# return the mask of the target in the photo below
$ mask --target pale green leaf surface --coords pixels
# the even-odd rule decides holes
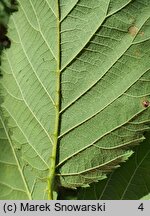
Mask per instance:
[[[68,187],[84,186],[88,183],[105,178],[104,173],[108,171],[120,161],[127,159],[131,152],[126,152],[126,148],[143,140],[142,132],[149,128],[144,124],[149,122],[149,110],[142,105],[143,100],[149,99],[150,85],[149,86],[150,74],[149,70],[150,68],[150,40],[150,29],[143,33],[142,32],[149,26],[150,8],[148,1],[144,1],[135,0],[107,18],[93,35],[86,45],[62,72],[62,110],[60,134],[59,162],[57,166],[59,168],[61,184]],[[67,17],[64,22],[71,18]],[[116,11],[116,9],[111,8],[112,11]],[[76,35],[76,29],[73,34]],[[69,36],[69,41],[72,41]],[[144,39],[141,39],[144,35]]]
[[[147,129],[150,117],[149,107],[143,107],[143,101],[150,99],[149,95],[150,91],[149,85],[150,77],[150,6],[148,0],[123,1],[105,0],[89,0],[71,1],[69,6],[67,1],[61,0],[58,16],[57,1],[53,0],[19,0],[19,12],[12,15],[9,25],[9,36],[12,41],[11,48],[4,52],[2,58],[2,64],[3,78],[1,82],[3,98],[2,109],[2,119],[8,141],[9,150],[18,166],[18,175],[22,175],[17,188],[21,189],[19,184],[23,184],[25,196],[31,199],[47,199],[48,180],[53,168],[52,161],[57,155],[56,168],[57,183],[63,186],[72,188],[81,186],[85,187],[92,182],[104,179],[107,173],[118,166],[122,161],[126,161],[133,152],[130,148],[144,140],[143,133]],[[0,178],[1,186],[5,182],[2,174]],[[12,197],[17,197],[16,191],[13,191]],[[54,153],[58,139],[57,154]],[[58,106],[61,110],[58,116]],[[7,171],[12,169],[12,165]]]
[[[141,198],[141,200],[150,200],[150,192],[149,194]]]
[[[0,143],[1,147],[0,156],[0,189],[1,193],[0,194],[0,199],[17,199],[19,196],[21,200],[22,199],[27,199],[29,198],[26,193],[25,182],[23,182],[22,176],[22,172],[19,170],[17,162],[13,154],[12,148],[12,143],[9,136],[8,135],[7,128],[5,127],[5,123],[1,117],[0,122]],[[15,174],[15,179],[14,176],[14,172]]]
[[[61,11],[61,15],[60,13],[61,17],[61,21],[64,20],[71,11],[76,5],[78,1],[79,3],[79,0],[61,0],[60,3]]]
[[[47,198],[46,192],[47,188],[47,180],[50,156],[52,151],[54,127],[56,115],[55,106],[54,107],[56,96],[56,76],[55,76],[57,64],[58,52],[56,46],[55,47],[57,33],[56,24],[56,16],[48,3],[53,3],[53,7],[55,1],[29,1],[26,5],[26,1],[21,0],[19,3],[20,7],[18,12],[12,16],[9,24],[10,28],[9,34],[12,41],[12,47],[2,55],[2,70],[4,75],[1,83],[3,87],[4,103],[2,104],[3,114],[8,121],[9,127],[9,134],[11,141],[11,148],[19,165],[19,169],[21,169],[23,181],[27,183],[28,191],[24,191],[28,194],[28,199],[42,199]],[[5,172],[5,176],[7,177],[7,172],[10,172],[8,168]],[[2,170],[0,175],[2,178],[4,174]],[[3,179],[1,181],[2,185],[4,184]],[[51,71],[49,74],[49,67]]]
[[[150,193],[149,195],[150,187],[150,174],[149,170],[150,162],[150,134],[146,135],[146,139],[141,145],[136,148],[136,152],[135,153],[131,158],[131,159],[124,164],[118,169],[113,172],[113,173],[109,175],[107,179],[95,184],[92,184],[90,188],[85,189],[81,189],[79,193],[78,194],[78,199],[86,199],[107,200],[140,200],[138,199],[145,200],[149,200],[150,198]]]

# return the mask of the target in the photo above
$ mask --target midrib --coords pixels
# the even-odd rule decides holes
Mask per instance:
[[[48,198],[49,200],[53,200],[54,183],[55,175],[55,168],[56,160],[57,148],[59,128],[59,123],[60,99],[60,22],[59,5],[59,0],[56,1],[57,7],[57,53],[58,53],[57,57],[57,61],[56,78],[56,91],[55,108],[56,114],[55,121],[54,132],[53,137],[54,135],[54,140],[53,144],[52,151],[50,158],[50,166],[48,180]]]

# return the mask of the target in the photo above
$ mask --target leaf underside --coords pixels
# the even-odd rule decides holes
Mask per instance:
[[[144,104],[150,100],[150,7],[149,0],[89,0],[60,0],[58,5],[57,0],[19,0],[19,11],[12,15],[10,19],[8,36],[11,40],[11,48],[3,52],[1,69],[4,75],[1,80],[0,147],[0,199],[47,199],[49,188],[47,181],[51,172],[53,158],[56,162],[55,184],[69,188],[85,187],[92,183],[106,178],[106,174],[115,168],[122,162],[127,160],[132,153],[131,147],[144,140],[143,132],[149,129],[150,114],[148,106]],[[53,151],[57,144],[57,152]]]

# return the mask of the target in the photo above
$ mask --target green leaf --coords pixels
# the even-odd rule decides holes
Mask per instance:
[[[61,72],[61,88],[62,92],[61,111],[61,119],[59,153],[59,162],[57,166],[60,177],[61,186],[72,187],[85,186],[91,182],[103,179],[106,173],[116,166],[119,162],[124,161],[133,153],[126,150],[131,146],[138,143],[144,139],[141,133],[149,127],[144,123],[149,122],[149,110],[143,106],[143,100],[149,100],[149,94],[150,90],[149,86],[150,72],[149,74],[150,65],[149,61],[150,57],[149,47],[150,41],[150,30],[148,27],[150,23],[150,7],[148,1],[144,1],[144,5],[138,0],[131,3],[128,0],[122,7],[119,0],[117,5],[112,1],[98,1],[96,5],[91,1],[87,1],[79,2],[76,6],[63,21],[61,25],[62,40],[61,45],[62,50],[61,63],[62,67]],[[92,13],[97,13],[97,20],[93,14]],[[93,33],[91,36],[91,29]]]
[[[7,50],[2,57],[2,62],[3,79],[2,79],[4,103],[2,104],[3,114],[3,118],[8,120],[9,124],[12,122],[9,128],[8,134],[12,143],[12,149],[14,156],[18,162],[18,169],[22,169],[22,177],[24,182],[27,182],[28,192],[26,189],[25,191],[29,199],[42,199],[47,198],[51,199],[52,193],[51,185],[54,177],[55,156],[56,152],[55,151],[57,141],[58,125],[59,87],[59,34],[58,36],[59,29],[55,27],[58,25],[58,17],[56,17],[57,10],[53,7],[58,7],[57,3],[51,4],[51,2],[57,2],[55,1],[23,1],[19,1],[19,12],[12,15],[9,23],[10,27],[9,36],[12,41],[11,49]],[[18,155],[18,147],[20,152]]]
[[[1,147],[0,156],[0,172],[1,170],[0,179],[0,188],[1,192],[0,195],[0,199],[6,200],[9,199],[18,199],[18,197],[21,199],[27,199],[29,198],[26,193],[28,190],[27,182],[22,178],[23,176],[23,172],[20,167],[19,162],[15,154],[14,153],[13,143],[12,143],[8,134],[8,130],[5,125],[6,125],[6,121],[5,123],[1,117],[0,120],[0,143]],[[18,153],[20,151],[19,147],[18,149]]]
[[[147,133],[147,138],[141,145],[136,148],[136,152],[135,153],[131,158],[131,159],[124,164],[118,169],[113,172],[113,173],[109,175],[107,179],[96,184],[92,184],[90,188],[85,189],[81,189],[78,194],[78,199],[86,199],[107,200],[140,200],[138,199],[145,200],[149,200],[150,198],[150,193],[149,195],[150,187],[150,175],[149,171],[150,157],[150,132],[148,135]]]
[[[150,192],[149,194],[141,198],[141,200],[150,200]]]
[[[128,159],[133,152],[130,148],[144,140],[143,132],[149,129],[148,125],[150,117],[149,107],[150,91],[149,83],[150,77],[150,6],[148,0],[137,0],[133,1],[127,0],[89,0],[70,0],[63,0],[59,1],[53,0],[19,0],[19,11],[12,15],[9,24],[9,36],[11,40],[11,48],[2,53],[2,65],[3,77],[1,81],[2,88],[1,92],[3,101],[1,105],[1,127],[8,143],[3,149],[8,149],[13,158],[20,181],[12,192],[4,193],[3,198],[7,193],[12,200],[15,196],[19,199],[54,199],[53,194],[60,185],[68,188],[85,187],[91,183],[106,178],[106,174]],[[7,181],[8,188],[13,188],[9,175],[12,171],[14,165],[10,165],[8,169],[0,168],[0,190]],[[22,183],[24,194],[18,195],[16,191],[20,189]],[[7,165],[7,156],[3,162]],[[14,172],[13,179],[18,178]]]

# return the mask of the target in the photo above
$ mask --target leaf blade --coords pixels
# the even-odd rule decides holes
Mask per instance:
[[[58,114],[58,106],[56,109],[56,105],[58,101],[58,95],[56,90],[59,77],[57,75],[59,64],[59,53],[58,34],[57,23],[58,17],[56,17],[55,11],[58,5],[56,1],[29,1],[19,0],[19,10],[16,14],[12,15],[9,23],[10,27],[9,35],[12,40],[12,44],[11,48],[3,53],[2,60],[2,64],[3,78],[1,83],[2,85],[2,94],[4,102],[2,105],[2,114],[4,119],[8,118],[8,124],[13,121],[14,127],[9,128],[9,133],[13,144],[12,145],[13,151],[16,152],[20,164],[20,168],[24,174],[26,180],[28,185],[30,195],[32,199],[47,199],[47,194],[50,199],[52,195],[52,178],[54,177],[54,173],[49,173],[50,168],[52,172],[52,167],[56,159],[54,153],[57,143],[57,138],[54,133],[57,133],[58,128],[52,125],[56,125]],[[19,155],[15,145],[19,145]],[[49,20],[51,20],[50,26],[49,24]],[[50,158],[52,154],[54,158]],[[49,74],[49,67],[51,72]],[[43,8],[41,12],[41,7]],[[49,35],[51,36],[49,40]]]
[[[91,182],[91,175],[94,181],[104,178],[107,171],[103,165],[110,164],[114,160],[120,155],[120,159],[126,155],[126,149],[144,140],[142,134],[139,130],[149,128],[145,125],[149,122],[149,108],[147,109],[142,105],[144,100],[149,100],[149,86],[148,82],[143,83],[142,80],[149,78],[149,40],[143,42],[134,43],[141,35],[140,31],[148,25],[150,16],[148,3],[146,0],[142,6],[139,0],[132,2],[125,2],[124,7],[107,17],[105,21],[101,23],[98,30],[91,39],[88,44],[84,47],[75,60],[70,62],[66,69],[62,73],[62,101],[61,118],[59,159],[59,163],[57,164],[58,174],[61,184],[66,187],[72,187],[85,186]],[[150,32],[147,31],[146,37],[149,38]],[[141,92],[135,90],[142,86]],[[88,176],[89,171],[94,171]],[[129,156],[133,152],[128,152]],[[139,14],[143,14],[142,18]]]

